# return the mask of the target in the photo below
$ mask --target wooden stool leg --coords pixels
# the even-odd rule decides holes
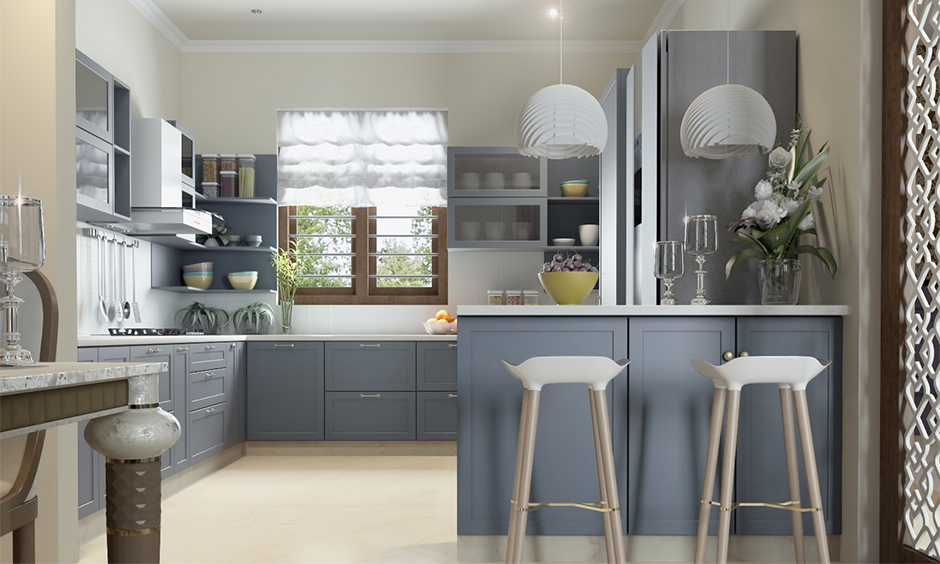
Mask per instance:
[[[704,502],[713,500],[715,476],[717,471],[718,454],[725,399],[728,389],[716,387],[713,394],[713,402],[711,415],[709,436],[707,448],[705,472],[702,497],[703,503],[701,503],[694,562],[700,564],[704,563],[704,555],[708,533],[709,520],[712,505]]]
[[[13,563],[18,564],[35,564],[36,560],[35,547],[35,520],[30,520],[24,524],[19,528],[12,531],[12,547],[13,551],[12,558]]]
[[[533,465],[540,393],[539,391],[525,390],[528,396],[528,405],[526,411],[526,420],[524,424],[525,432],[521,462],[519,495],[517,499],[517,508],[520,513],[517,517],[515,527],[509,534],[514,537],[512,554],[507,554],[507,563],[521,563],[523,554],[528,513],[529,499],[531,487],[531,478]]]
[[[793,393],[790,387],[781,387],[779,391],[782,415],[783,431],[790,501],[800,502],[800,487],[798,473],[797,453],[794,429],[793,408]],[[805,560],[803,533],[802,513],[791,511],[793,538],[794,538],[795,558],[797,564],[803,564]]]
[[[506,560],[507,564],[510,562],[510,558],[514,551],[514,543],[516,539],[514,534],[515,524],[519,516],[518,505],[520,497],[522,459],[523,455],[525,439],[525,426],[527,419],[528,401],[529,397],[526,389],[523,389],[518,439],[517,446],[511,504],[506,553]]]
[[[625,550],[623,540],[623,533],[615,468],[606,395],[605,390],[593,390],[597,415],[597,426],[602,452],[608,506],[611,510],[609,519],[614,548],[613,560],[608,556],[608,561],[620,564],[625,563]]]
[[[592,389],[589,388],[589,400],[591,413],[598,479],[600,496],[600,501],[603,502],[605,507],[610,507],[607,503],[609,499],[607,493],[602,450],[599,433],[598,424],[598,415],[597,408]],[[603,521],[606,547],[608,558],[608,562],[612,562],[614,551],[613,537],[611,533],[611,517],[610,512],[603,512]]]
[[[720,494],[720,506],[718,540],[717,563],[722,564],[727,562],[730,532],[733,486],[739,410],[741,390],[729,390],[727,397],[727,411],[725,433],[722,480]]]
[[[813,522],[818,546],[820,563],[830,564],[830,558],[827,541],[824,516],[822,510],[822,502],[817,471],[805,389],[794,392],[795,399],[796,413],[803,453],[803,458],[811,506],[817,510],[812,512]]]

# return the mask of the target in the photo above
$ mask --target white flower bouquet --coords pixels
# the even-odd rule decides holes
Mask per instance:
[[[759,181],[755,187],[754,200],[745,197],[750,204],[743,212],[741,218],[728,226],[729,230],[737,234],[733,242],[752,244],[755,248],[744,249],[731,257],[726,265],[726,276],[730,277],[731,272],[741,262],[754,258],[769,260],[795,259],[799,254],[809,254],[818,258],[824,263],[831,276],[835,275],[837,268],[833,255],[828,249],[799,243],[801,235],[816,235],[814,214],[810,209],[811,204],[820,200],[825,180],[816,179],[830,151],[826,143],[817,154],[811,157],[808,152],[809,132],[804,134],[798,122],[791,134],[788,148],[778,147],[769,154],[769,168],[766,178]]]

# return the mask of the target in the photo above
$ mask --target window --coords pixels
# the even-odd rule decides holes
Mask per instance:
[[[391,206],[360,208],[337,206],[322,207],[301,205],[279,207],[280,247],[287,249],[289,244],[298,254],[301,273],[301,282],[295,297],[296,304],[445,304],[447,297],[446,208],[434,206]]]

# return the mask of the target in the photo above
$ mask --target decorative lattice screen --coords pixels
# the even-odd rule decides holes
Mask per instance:
[[[906,288],[904,292],[906,329],[903,355],[906,378],[904,385],[904,433],[905,457],[903,468],[905,543],[935,558],[940,557],[940,404],[936,382],[939,364],[938,313],[940,306],[940,224],[940,194],[937,189],[940,175],[940,72],[940,0],[908,0],[908,17],[906,115],[908,122],[906,141],[909,158],[905,164],[907,205],[903,226],[907,249],[905,261]]]

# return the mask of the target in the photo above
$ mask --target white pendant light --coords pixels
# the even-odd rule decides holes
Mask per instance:
[[[604,150],[607,139],[607,120],[599,103],[590,93],[576,86],[563,84],[560,63],[560,82],[537,91],[527,102],[520,113],[516,130],[517,146],[520,153],[526,156],[559,159],[597,155]],[[560,36],[560,58],[562,41]],[[558,17],[563,18],[559,10]]]

